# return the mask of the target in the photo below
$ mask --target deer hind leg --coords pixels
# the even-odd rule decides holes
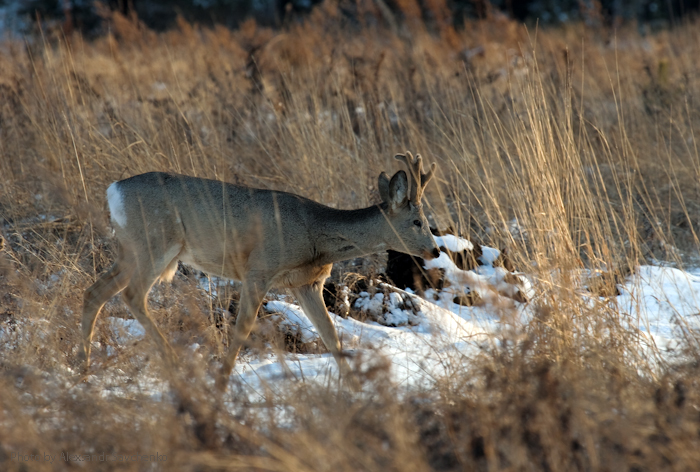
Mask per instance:
[[[177,261],[182,246],[177,245],[167,249],[163,255],[157,258],[146,255],[143,260],[138,262],[138,266],[131,278],[123,293],[124,299],[132,314],[143,327],[148,335],[154,340],[166,363],[170,367],[174,367],[176,362],[176,356],[172,348],[149,314],[147,307],[147,298],[151,288],[158,279],[166,279],[169,275]]]
[[[340,368],[341,376],[344,376],[352,371],[342,353],[341,347],[336,330],[324,303],[322,292],[323,288],[323,281],[320,280],[310,284],[291,289],[306,314],[318,331],[322,341],[326,347],[330,350]]]
[[[249,277],[243,283],[240,296],[238,312],[234,329],[230,331],[229,340],[229,350],[224,360],[216,385],[220,391],[224,391],[228,384],[228,380],[232,371],[235,366],[236,359],[241,348],[252,331],[258,311],[262,303],[264,297],[269,287],[269,283],[262,279]]]
[[[91,342],[97,317],[104,304],[115,295],[123,290],[128,284],[133,272],[133,265],[123,248],[119,246],[117,261],[113,265],[109,270],[98,278],[98,280],[85,291],[84,298],[82,321],[82,329],[83,351],[85,362],[84,367],[86,371],[89,367],[89,360],[91,348]]]

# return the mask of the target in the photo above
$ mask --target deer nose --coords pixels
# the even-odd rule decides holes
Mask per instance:
[[[433,249],[432,254],[434,258],[438,258],[440,255],[440,249],[436,247],[436,248]]]

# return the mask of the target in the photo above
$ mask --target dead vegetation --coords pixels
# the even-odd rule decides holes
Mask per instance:
[[[697,333],[684,330],[685,346],[675,362],[652,363],[639,353],[639,340],[623,326],[613,303],[588,304],[579,294],[581,268],[611,275],[599,285],[609,296],[624,268],[657,259],[679,264],[697,261],[700,169],[695,133],[700,123],[700,30],[693,24],[641,38],[635,30],[595,31],[574,25],[558,30],[532,31],[501,18],[434,34],[415,22],[392,31],[367,25],[345,25],[332,2],[315,9],[307,23],[276,32],[247,22],[239,30],[201,29],[182,22],[177,30],[157,35],[136,22],[115,15],[111,34],[89,43],[77,36],[2,43],[0,56],[0,228],[6,245],[0,255],[0,460],[3,470],[63,470],[84,464],[85,455],[163,454],[161,462],[100,461],[100,470],[581,470],[695,470],[700,460]],[[149,339],[124,345],[107,325],[106,316],[129,316],[120,300],[112,301],[98,322],[95,375],[83,384],[79,375],[79,317],[84,289],[111,264],[114,249],[105,214],[104,190],[111,181],[150,170],[171,171],[294,192],[343,209],[378,201],[377,173],[394,168],[393,154],[406,149],[417,150],[444,169],[426,198],[435,224],[478,236],[484,244],[506,249],[511,262],[535,279],[537,317],[521,330],[503,330],[499,344],[428,391],[402,392],[387,380],[388,361],[379,359],[361,376],[368,396],[353,396],[333,385],[293,383],[282,393],[271,388],[260,405],[249,405],[234,393],[226,403],[215,396],[209,375],[224,350],[233,289],[223,285],[207,293],[193,275],[178,275],[173,286],[160,286],[149,299],[155,319],[181,356],[179,372],[165,371]],[[255,347],[262,356],[271,349],[315,352],[290,331],[280,339],[261,332]],[[167,386],[162,397],[143,390],[134,379],[146,372]],[[370,277],[367,260],[342,265],[334,281],[337,285],[349,271]],[[56,454],[56,461],[20,462],[15,454]],[[380,259],[372,259],[375,273],[385,270]]]

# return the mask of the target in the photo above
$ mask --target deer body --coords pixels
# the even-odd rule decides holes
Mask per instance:
[[[378,180],[384,203],[359,210],[339,210],[291,193],[250,188],[213,180],[155,172],[139,175],[111,184],[107,193],[112,222],[118,242],[118,257],[113,267],[86,290],[82,324],[85,359],[89,364],[90,344],[97,316],[104,303],[120,291],[134,316],[155,340],[168,362],[175,363],[175,356],[167,341],[148,315],[146,304],[148,292],[156,281],[173,279],[179,260],[206,273],[242,281],[239,311],[229,344],[230,350],[223,364],[218,386],[224,387],[239,350],[252,329],[257,312],[267,291],[274,287],[290,289],[295,296],[343,371],[348,370],[337,335],[322,298],[323,285],[331,270],[332,263],[389,249],[396,249],[427,258],[437,257],[439,250],[431,235],[420,205],[420,196],[434,169],[417,185],[413,175],[420,175],[420,156],[412,163],[413,202],[408,198],[408,182],[404,171],[397,172],[391,180],[383,173]],[[410,165],[412,158],[401,157]]]

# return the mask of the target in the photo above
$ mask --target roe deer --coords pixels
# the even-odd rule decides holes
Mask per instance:
[[[338,210],[290,193],[244,187],[219,181],[157,172],[144,173],[112,184],[107,189],[108,204],[118,244],[118,256],[115,264],[85,291],[82,330],[86,371],[89,365],[92,336],[98,312],[110,298],[123,290],[124,299],[131,312],[155,341],[168,364],[174,365],[176,358],[168,342],[148,314],[147,295],[156,280],[169,281],[174,276],[179,261],[211,274],[241,281],[242,285],[236,323],[229,339],[229,351],[223,363],[217,386],[225,390],[239,350],[251,332],[258,310],[267,291],[273,287],[290,289],[340,367],[341,373],[348,372],[349,367],[342,354],[339,339],[325,306],[322,294],[324,282],[331,272],[332,263],[391,249],[430,259],[438,256],[440,252],[431,233],[421,205],[423,190],[435,172],[436,164],[424,175],[420,154],[415,158],[409,152],[394,156],[408,166],[411,178],[410,195],[408,177],[402,169],[390,179],[383,171],[379,176],[378,187],[383,203],[362,209]]]

